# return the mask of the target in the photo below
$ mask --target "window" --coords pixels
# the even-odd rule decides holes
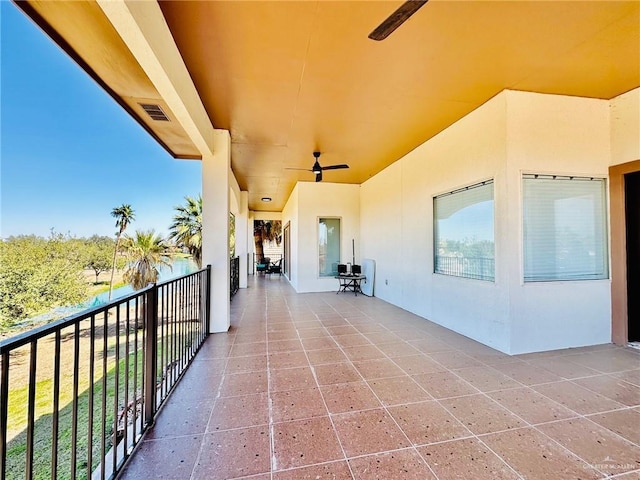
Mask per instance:
[[[523,230],[524,282],[567,280],[604,279],[608,277],[606,215],[605,210],[605,179],[541,175],[523,175]]]
[[[319,226],[318,230],[319,238],[319,276],[321,277],[337,275],[337,266],[340,262],[340,218],[319,218]]]
[[[466,187],[434,198],[434,273],[484,280],[494,281],[495,275],[494,235],[494,207],[493,180]]]

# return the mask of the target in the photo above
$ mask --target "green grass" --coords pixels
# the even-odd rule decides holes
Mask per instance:
[[[109,282],[107,281],[96,283],[92,283],[92,286],[90,287],[89,294],[87,298],[89,299],[101,293],[103,293],[109,290]],[[121,287],[122,287],[128,284],[123,281],[122,282],[118,282],[114,284],[114,290]]]
[[[88,445],[92,444],[93,469],[99,461],[102,437],[102,399],[103,381],[101,377],[94,382],[93,430],[89,443],[89,422],[90,404],[89,387],[78,397],[77,444],[75,450],[77,454],[77,467],[76,471],[78,479],[87,479]],[[52,380],[37,383],[36,396],[36,405],[41,406],[34,425],[34,456],[33,463],[34,479],[51,479],[52,425],[51,405],[52,391]],[[72,444],[73,404],[70,400],[71,392],[65,392],[61,390],[61,405],[65,405],[59,412],[58,457],[58,479],[71,479],[71,455],[74,450]],[[9,441],[7,452],[7,479],[24,479],[26,456],[26,429]],[[104,433],[105,451],[110,449],[114,423],[114,410],[116,370],[114,366],[107,374],[105,429]],[[9,422],[16,422],[19,418],[26,419],[28,387],[11,391]],[[129,399],[133,398],[136,387],[140,392],[142,365],[142,357],[138,354],[138,380],[133,377],[135,357],[129,356]],[[126,358],[119,361],[118,381],[119,403],[123,403]],[[48,413],[42,414],[43,409],[48,409]],[[66,404],[62,401],[63,397],[68,400]]]
[[[102,440],[104,438],[106,453],[111,448],[114,425],[114,404],[116,396],[116,370],[114,360],[115,344],[108,349],[109,363],[106,379],[106,407],[104,437],[102,427],[102,360],[96,360],[95,380],[93,384],[93,432],[89,441],[89,414],[90,410],[89,379],[88,371],[80,380],[79,389],[82,393],[78,397],[77,444],[75,450],[77,454],[76,478],[80,480],[91,478],[87,468],[89,445],[92,445],[93,464],[91,469],[95,469],[100,457]],[[35,479],[51,479],[52,425],[53,382],[50,378],[36,382],[36,402],[34,432],[34,449],[33,470]],[[7,445],[7,479],[23,479],[25,475],[26,449],[26,426],[28,398],[28,386],[10,390],[8,402],[8,422],[9,432],[18,433]],[[63,365],[60,392],[60,405],[58,437],[58,463],[57,479],[71,479],[72,431],[73,397],[72,380],[73,373]],[[137,378],[134,377],[135,358],[130,352],[129,359],[121,358],[118,364],[118,412],[124,404],[126,365],[128,360],[129,368],[129,386],[128,397],[130,402],[134,397],[134,393],[141,391],[142,381],[143,355],[139,349],[137,364]],[[160,360],[162,346],[159,342],[157,378],[161,378],[163,367]],[[177,342],[189,343],[188,339],[176,338]],[[124,356],[124,344],[121,344],[121,351]]]

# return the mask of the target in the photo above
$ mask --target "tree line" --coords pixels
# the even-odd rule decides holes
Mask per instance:
[[[113,288],[115,270],[124,270],[123,280],[135,289],[142,288],[158,279],[160,265],[168,265],[170,256],[181,251],[189,253],[201,268],[202,216],[202,200],[199,194],[197,197],[185,197],[186,204],[174,207],[175,211],[168,238],[163,238],[152,230],[148,231],[137,230],[131,235],[127,235],[127,228],[135,219],[135,211],[128,203],[115,208],[110,213],[116,220],[115,238],[95,235],[87,238],[78,238],[52,231],[48,238],[31,235],[14,236],[0,241],[0,331],[6,331],[22,320],[47,312],[58,306],[76,305],[88,299],[90,286],[83,271],[93,271],[96,284],[101,273],[111,270],[109,299]]]

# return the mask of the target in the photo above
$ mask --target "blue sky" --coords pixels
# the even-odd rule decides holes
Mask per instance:
[[[48,235],[51,229],[76,236],[111,235],[115,234],[114,219],[110,215],[111,209],[124,203],[131,204],[137,215],[129,230],[154,228],[163,235],[168,232],[174,206],[182,203],[185,195],[197,195],[201,190],[201,165],[199,161],[175,160],[161,147],[114,101],[37,27],[10,2],[0,0],[1,43],[0,116],[0,235],[5,238],[11,235],[26,234]]]

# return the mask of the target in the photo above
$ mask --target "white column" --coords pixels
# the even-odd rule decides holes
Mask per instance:
[[[214,153],[210,156],[202,156],[202,180],[203,184],[202,195],[203,199],[202,232],[203,265],[211,265],[211,312],[210,333],[227,332],[230,326],[230,273],[229,250],[229,183],[230,161],[230,133],[225,130],[215,130],[213,137]]]
[[[248,216],[249,212],[248,207],[248,192],[244,191],[240,192],[239,212],[236,221],[236,252],[239,257],[239,284],[240,288],[247,288],[248,280],[247,282],[248,247],[249,243],[248,228]]]
[[[252,262],[248,266],[249,270],[251,274],[255,274],[255,266],[253,263],[254,260],[255,246],[253,234],[254,230],[253,231],[254,221],[254,212],[249,211],[248,215],[247,228],[248,242],[249,262]]]

